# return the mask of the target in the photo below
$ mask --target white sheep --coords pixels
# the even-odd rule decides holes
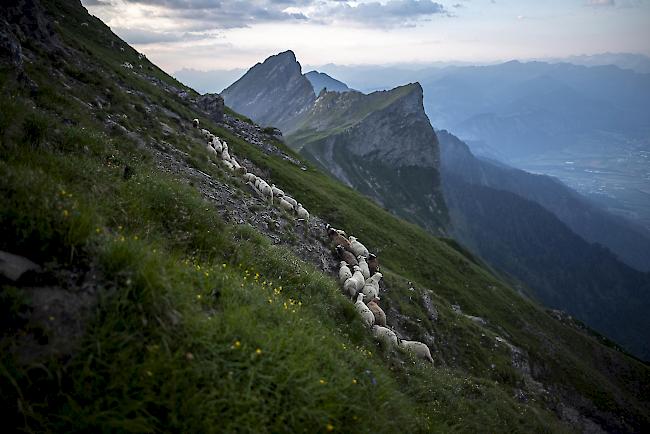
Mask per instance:
[[[221,154],[221,156],[222,160],[226,161],[230,161],[231,159],[231,157],[227,150],[228,149],[224,149]]]
[[[356,297],[359,292],[357,289],[356,283],[355,279],[351,278],[349,278],[344,282],[343,286],[343,290],[349,295],[351,299],[355,299],[353,298]]]
[[[351,246],[352,252],[357,256],[361,255],[365,257],[366,259],[369,255],[368,249],[354,237],[350,236],[349,238]]]
[[[230,172],[234,172],[235,168],[234,167],[230,161],[224,160],[221,161],[221,162]]]
[[[305,220],[305,221],[309,221],[310,215],[308,211],[299,203],[296,209],[296,213],[298,217]]]
[[[360,315],[364,324],[368,327],[372,327],[374,323],[375,318],[373,313],[363,301],[364,297],[364,294],[360,293],[357,295],[357,299],[355,303],[355,307],[357,311]]]
[[[272,184],[271,188],[272,188],[274,196],[284,196],[285,192],[275,186],[275,184]]]
[[[271,203],[273,203],[273,192],[270,186],[264,180],[260,180],[258,190],[264,195],[268,197],[269,197]]]
[[[298,204],[298,202],[294,199],[291,197],[287,195],[284,195],[283,198],[288,202],[295,208],[297,208]]]
[[[364,285],[361,290],[364,295],[369,299],[380,299],[379,296],[379,292],[375,286],[371,284],[364,284]]]
[[[340,263],[339,276],[339,280],[341,284],[344,284],[346,280],[352,277],[352,273],[350,269],[345,261],[341,261]]]
[[[209,130],[205,129],[201,129],[201,132],[206,139],[208,139],[210,135],[211,134]]]
[[[361,290],[364,286],[365,282],[365,280],[359,266],[358,265],[354,265],[353,267],[353,271],[352,278],[355,282],[356,290],[357,292]]]
[[[280,207],[288,212],[290,212],[294,211],[294,208],[292,204],[285,200],[283,196],[280,196],[279,199],[279,203]]]
[[[370,276],[370,271],[365,259],[362,255],[358,255],[357,257],[359,264],[359,266],[365,279],[368,279]]]
[[[376,325],[372,325],[372,333],[375,339],[381,343],[383,347],[387,350],[397,347],[398,343],[398,339],[395,333],[391,330],[386,327]]]
[[[212,147],[220,154],[222,153],[223,149],[223,147],[220,141],[215,137],[215,140],[212,141]]]
[[[377,272],[369,278],[365,280],[364,284],[367,285],[371,285],[379,292],[380,288],[379,286],[379,282],[383,276],[381,272]]]
[[[192,123],[194,128],[198,128],[200,123],[199,124],[199,120],[196,118],[192,120]]]
[[[429,362],[433,364],[434,362],[429,349],[427,345],[423,343],[416,341],[403,340],[399,340],[398,343],[400,349],[413,353],[416,356]]]

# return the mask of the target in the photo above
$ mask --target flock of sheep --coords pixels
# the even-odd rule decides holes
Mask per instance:
[[[300,203],[273,184],[269,185],[265,180],[247,171],[230,152],[227,142],[216,136],[206,129],[201,129],[201,132],[207,141],[206,148],[209,158],[213,159],[224,166],[229,172],[241,175],[244,180],[261,196],[269,199],[273,205],[276,198],[278,206],[286,211],[291,213],[295,213],[299,219],[309,220],[310,214]],[[193,126],[199,129],[199,119],[193,119]]]
[[[341,261],[338,275],[339,281],[344,291],[354,302],[355,307],[365,326],[371,328],[373,337],[383,345],[386,350],[399,349],[411,352],[418,357],[434,363],[429,349],[425,343],[400,339],[393,330],[387,327],[386,316],[378,303],[380,299],[379,295],[380,289],[379,283],[382,277],[377,256],[369,252],[367,248],[353,236],[348,237],[344,231],[327,225],[327,232],[330,240],[336,247],[336,253]]]
[[[386,315],[379,305],[380,280],[383,276],[379,271],[379,265],[377,256],[369,252],[367,248],[353,236],[347,237],[345,232],[327,225],[328,236],[336,248],[336,252],[340,260],[339,279],[344,291],[354,302],[355,307],[365,325],[370,328],[374,338],[388,350],[399,349],[411,352],[418,357],[434,363],[429,349],[424,343],[400,339],[386,324]],[[269,185],[265,180],[247,171],[229,151],[228,144],[206,129],[200,129],[207,142],[206,147],[209,157],[213,158],[232,173],[241,175],[243,179],[263,197],[268,198],[272,204],[277,199],[279,207],[289,212],[295,212],[298,218],[309,220],[309,212],[299,203],[273,184]],[[193,119],[193,126],[199,129],[199,119]]]

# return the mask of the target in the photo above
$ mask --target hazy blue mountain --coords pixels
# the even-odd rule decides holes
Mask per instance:
[[[342,92],[346,92],[351,90],[346,84],[340,81],[335,79],[324,73],[316,71],[310,71],[303,75],[309,80],[312,85],[316,94],[318,94],[324,89],[329,91]]]
[[[568,187],[557,179],[544,175],[536,175],[504,165],[493,160],[488,161],[474,156],[467,145],[455,136],[444,130],[438,130],[437,135],[440,142],[442,171],[461,177],[464,182],[507,191],[539,204],[552,213],[577,234],[589,242],[602,244],[608,248],[624,262],[640,271],[650,271],[650,238],[641,227],[637,227],[626,220],[606,212],[586,198]]]
[[[588,67],[562,64],[508,62],[504,64],[479,67],[455,67],[437,71],[422,82],[425,94],[425,108],[434,126],[452,131],[467,143],[474,153],[498,159],[528,171],[553,175],[585,195],[600,197],[609,210],[638,222],[650,230],[650,74],[640,74],[613,66]]]
[[[650,329],[650,318],[647,314],[650,304],[650,274],[637,271],[619,261],[610,251],[597,244],[590,244],[575,234],[553,214],[538,204],[507,191],[466,182],[459,175],[443,171],[443,186],[452,224],[454,237],[494,267],[515,277],[527,285],[533,296],[549,307],[564,310],[644,359],[650,358],[650,347],[646,331]]]
[[[600,53],[593,55],[583,55],[573,56],[557,59],[546,59],[547,62],[563,62],[586,66],[593,66],[614,65],[624,69],[628,69],[640,73],[650,73],[650,57],[641,54],[633,53]]]

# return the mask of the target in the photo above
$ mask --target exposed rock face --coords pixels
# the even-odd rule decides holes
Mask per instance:
[[[367,95],[357,92],[338,93],[326,92],[320,95],[309,112],[302,116],[301,122],[287,137],[287,142],[309,158],[318,163],[339,179],[378,202],[397,215],[418,224],[436,234],[444,233],[447,216],[446,209],[440,188],[438,140],[424,112],[422,88],[417,83],[400,87],[390,91],[378,92]]]
[[[264,126],[274,126],[279,128],[284,132],[296,117],[310,107],[316,96],[310,83],[302,74],[300,65],[296,60],[295,55],[291,50],[270,57],[263,62],[255,65],[242,77],[221,93],[226,104],[234,110],[247,116]]]
[[[224,117],[224,101],[222,97],[218,94],[214,93],[207,93],[197,98],[196,103],[199,109],[205,112],[213,121],[217,122],[221,122]]]

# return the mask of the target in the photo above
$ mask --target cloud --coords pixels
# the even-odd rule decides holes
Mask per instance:
[[[587,0],[586,5],[592,7],[602,7],[615,6],[615,0]]]
[[[447,11],[442,4],[429,0],[390,0],[384,3],[380,3],[376,1],[354,5],[345,2],[330,9],[329,14],[329,18],[336,20],[354,22],[375,27],[398,26],[413,26],[419,21],[428,20],[437,15],[448,15]]]
[[[111,8],[114,16],[133,8],[146,9],[148,16],[177,22],[177,30],[194,31],[213,29],[228,29],[249,27],[256,24],[279,22],[309,22],[317,24],[330,24],[334,22],[343,22],[370,27],[380,27],[413,26],[419,22],[429,20],[435,15],[448,14],[443,5],[431,0],[404,0],[370,1],[364,2],[340,0],[82,0],[86,6],[105,9]]]

